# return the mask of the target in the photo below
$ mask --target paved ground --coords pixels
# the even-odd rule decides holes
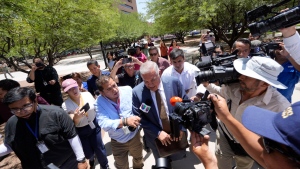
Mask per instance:
[[[83,72],[88,71],[86,65],[86,61],[90,59],[88,55],[83,55],[79,57],[68,58],[59,62],[56,66],[54,66],[60,76],[68,74],[72,72]],[[188,147],[187,158],[183,160],[176,162],[172,162],[173,169],[191,169],[193,168],[202,169],[204,168],[200,161],[196,158],[192,152],[190,152]],[[110,143],[110,139],[107,133],[104,133],[103,140],[107,149],[107,154],[110,167],[115,169],[114,164],[114,160],[111,152]],[[153,164],[154,166],[155,162],[153,155],[150,153],[147,154],[144,150],[143,154],[145,162],[145,169],[150,169]],[[19,72],[13,72],[14,79],[20,82],[22,86],[27,86],[29,85],[25,80],[27,76],[25,73]],[[293,102],[300,101],[300,84],[297,84],[294,93],[293,98]],[[196,53],[199,47],[181,47],[187,53]],[[211,135],[211,142],[209,143],[211,151],[214,151],[214,146],[215,134],[214,131]],[[99,54],[92,56],[97,59],[101,67],[101,68],[105,68],[105,65]],[[4,79],[4,74],[0,74],[0,79]],[[100,165],[96,165],[95,169],[100,169]],[[130,159],[130,167],[132,167],[132,163]],[[128,158],[132,159],[131,157]]]

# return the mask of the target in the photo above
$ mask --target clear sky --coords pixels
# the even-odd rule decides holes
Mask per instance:
[[[146,14],[146,4],[147,6],[146,2],[152,1],[150,0],[136,0],[137,5],[138,13]]]

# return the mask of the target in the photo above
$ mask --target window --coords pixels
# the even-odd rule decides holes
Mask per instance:
[[[121,4],[121,6],[122,6],[129,9],[133,10],[133,7],[129,5],[125,4]]]
[[[121,11],[126,14],[130,14],[130,12],[122,10]]]
[[[132,3],[132,0],[127,0],[127,1]]]

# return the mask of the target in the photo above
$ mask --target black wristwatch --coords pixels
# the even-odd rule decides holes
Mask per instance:
[[[76,162],[81,163],[85,163],[86,162],[86,158],[84,158],[81,160]]]

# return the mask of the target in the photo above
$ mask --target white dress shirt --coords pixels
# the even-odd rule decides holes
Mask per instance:
[[[166,96],[165,95],[163,86],[162,81],[161,81],[158,87],[158,91],[161,97],[162,102],[163,100],[163,105],[161,106],[164,106],[167,114],[168,119],[169,117],[169,112],[166,100]],[[155,92],[150,90],[151,96],[155,106],[155,108],[157,112],[158,117],[160,117],[160,111],[159,113],[158,107],[156,103],[156,97]],[[158,119],[160,119],[159,122],[162,128],[162,123],[160,118]]]
[[[179,73],[174,69],[173,65],[169,66],[163,73],[162,75],[162,79],[164,76],[170,76],[177,77],[183,86],[184,91],[188,91],[189,92],[185,94],[190,98],[198,93],[197,92],[197,86],[195,78],[195,71],[200,71],[196,66],[191,64],[187,62],[185,62],[183,71],[180,73]]]

